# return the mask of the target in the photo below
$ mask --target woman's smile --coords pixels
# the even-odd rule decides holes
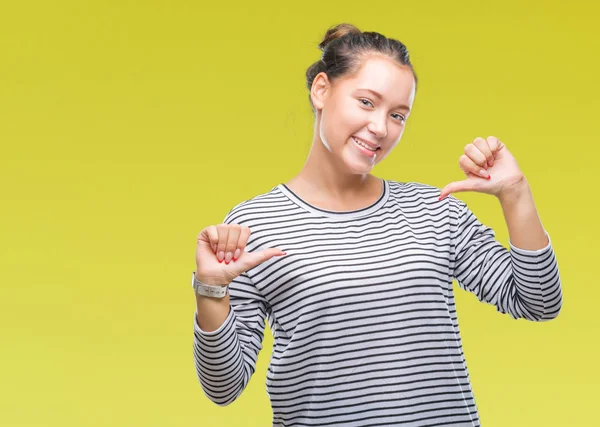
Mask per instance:
[[[353,145],[357,148],[359,152],[369,157],[375,157],[376,155],[376,151],[380,150],[382,148],[380,147],[375,148],[377,149],[373,149],[372,147],[361,141],[356,139],[355,137],[351,137],[351,138],[354,143]]]

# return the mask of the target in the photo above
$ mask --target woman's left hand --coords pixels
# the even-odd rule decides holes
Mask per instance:
[[[499,198],[504,194],[527,182],[515,159],[502,142],[496,137],[490,136],[486,139],[479,137],[475,138],[473,142],[465,146],[464,153],[459,159],[459,165],[468,178],[466,180],[448,183],[441,191],[439,201],[451,193],[469,191],[474,191],[493,195]]]

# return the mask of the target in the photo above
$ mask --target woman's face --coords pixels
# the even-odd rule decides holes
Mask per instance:
[[[321,116],[318,130],[320,138],[325,148],[343,162],[352,174],[368,174],[374,165],[387,156],[401,139],[415,96],[415,83],[412,71],[407,67],[403,67],[384,57],[374,56],[365,60],[356,75],[339,79],[332,86],[325,73],[321,73],[315,78],[312,91],[313,104],[320,110]],[[369,149],[359,144],[368,145]]]

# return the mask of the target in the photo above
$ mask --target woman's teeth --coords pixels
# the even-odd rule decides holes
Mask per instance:
[[[375,152],[377,149],[376,147],[375,149],[370,146],[366,144],[361,141],[357,140],[357,139],[353,137],[351,138],[355,141],[354,142],[363,147],[371,151]]]

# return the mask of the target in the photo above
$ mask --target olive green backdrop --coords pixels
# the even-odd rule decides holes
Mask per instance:
[[[598,192],[600,67],[598,62],[600,5],[589,1],[536,1],[302,2],[86,1],[6,1],[0,9],[0,426],[269,426],[272,418],[264,381],[273,338],[267,330],[256,373],[242,396],[228,407],[218,407],[204,396],[197,379],[192,356],[194,297],[190,284],[197,234],[207,225],[219,223],[232,206],[290,179],[303,166],[312,140],[312,121],[303,72],[321,53],[316,47],[328,27],[344,21],[400,39],[408,46],[421,83],[402,143],[373,173],[388,179],[421,182],[440,187],[463,176],[457,163],[464,146],[478,136],[498,136],[515,155],[530,182],[544,226],[553,239],[564,286],[564,308],[558,319],[545,323],[515,321],[457,287],[459,318],[476,399],[483,426],[593,426],[597,421],[599,367]],[[506,246],[508,237],[498,200],[483,194],[457,193]]]

